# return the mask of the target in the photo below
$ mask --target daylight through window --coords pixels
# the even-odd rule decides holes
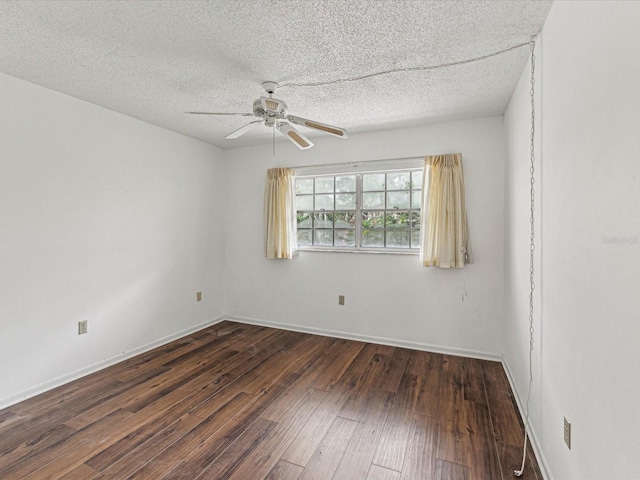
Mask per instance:
[[[422,168],[331,175],[297,176],[296,182],[297,238],[298,248],[302,250],[325,250],[418,252],[420,240],[420,215]]]

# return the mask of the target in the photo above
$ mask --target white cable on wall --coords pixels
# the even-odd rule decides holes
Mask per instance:
[[[292,82],[279,84],[280,89],[288,87],[312,87],[336,84],[357,81],[378,76],[395,73],[433,70],[466,64],[484,60],[496,56],[501,55],[525,46],[529,45],[529,42],[511,46],[502,50],[483,55],[478,57],[445,63],[441,64],[400,68],[395,68],[377,72],[362,75],[331,80],[303,83],[296,83]]]
[[[529,42],[531,53],[530,101],[531,105],[530,155],[530,232],[529,281],[530,285],[529,300],[529,380],[527,397],[525,410],[524,429],[525,430],[522,463],[519,470],[514,470],[514,475],[519,477],[523,475],[526,458],[527,446],[529,427],[529,405],[533,380],[532,359],[534,343],[534,300],[533,296],[535,288],[534,268],[535,252],[535,138],[535,37]]]

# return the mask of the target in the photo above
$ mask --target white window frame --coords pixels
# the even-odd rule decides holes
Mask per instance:
[[[363,192],[362,179],[362,174],[424,171],[424,157],[410,157],[401,159],[381,160],[342,164],[332,164],[294,168],[295,179],[333,177],[345,175],[356,175],[356,200],[355,215],[356,219],[355,234],[355,246],[316,246],[298,245],[299,251],[363,253],[419,255],[419,244],[413,248],[401,247],[365,247],[361,245],[362,235],[362,215],[363,207],[362,196]],[[410,208],[411,212],[421,209]],[[340,212],[340,210],[331,210],[331,212]],[[385,193],[392,190],[387,190],[385,185]],[[298,211],[296,207],[296,215]]]

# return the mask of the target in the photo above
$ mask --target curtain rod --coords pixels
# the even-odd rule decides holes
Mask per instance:
[[[358,166],[364,163],[389,162],[407,160],[420,159],[426,157],[426,155],[417,155],[415,156],[402,157],[392,158],[387,158],[371,160],[365,160],[345,162],[335,163],[317,164],[297,166],[288,167],[294,169],[313,168],[317,168],[335,166]]]
[[[301,169],[306,169],[330,167],[357,167],[362,165],[367,164],[390,162],[410,160],[414,160],[423,159],[429,155],[415,155],[413,156],[402,157],[392,158],[386,158],[371,160],[365,160],[335,163],[316,164],[308,165],[296,166],[288,167],[294,170]],[[455,152],[461,155],[461,153]],[[443,155],[441,154],[435,154],[438,155]]]

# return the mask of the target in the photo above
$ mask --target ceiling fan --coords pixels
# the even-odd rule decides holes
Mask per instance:
[[[288,114],[286,102],[272,97],[278,87],[277,82],[268,82],[261,83],[269,97],[263,96],[253,102],[253,113],[192,112],[185,112],[190,114],[205,115],[227,115],[256,117],[260,119],[251,122],[236,130],[225,137],[227,139],[233,139],[237,138],[261,124],[278,130],[300,149],[307,149],[312,147],[313,143],[292,125],[299,125],[333,135],[343,139],[348,137],[347,131],[342,128]]]

